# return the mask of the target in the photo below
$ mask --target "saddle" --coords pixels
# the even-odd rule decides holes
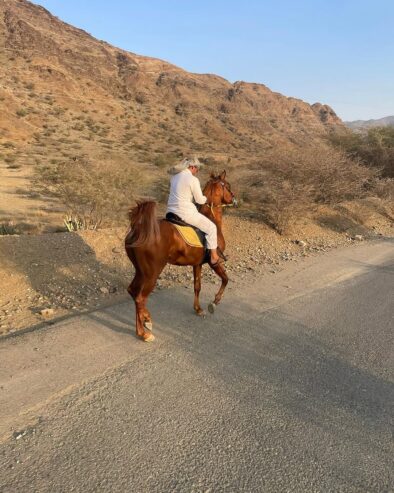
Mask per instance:
[[[197,228],[189,224],[184,221],[177,215],[171,212],[166,214],[166,220],[179,227],[177,229],[188,244],[192,246],[207,248],[206,236],[204,232]]]
[[[176,228],[186,243],[191,246],[195,247],[199,247],[204,249],[204,258],[203,263],[209,262],[210,255],[207,248],[207,244],[206,237],[205,233],[196,227],[189,224],[184,221],[177,215],[171,212],[166,214],[165,220],[173,224]]]

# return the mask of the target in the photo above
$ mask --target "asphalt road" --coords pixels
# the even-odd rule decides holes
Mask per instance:
[[[151,301],[157,339],[153,344],[143,344],[129,333],[134,314],[130,302],[63,321],[51,327],[0,341],[1,374],[0,379],[0,492],[13,492],[309,492],[394,492],[394,447],[393,443],[394,391],[394,308],[394,244],[390,239],[335,251],[291,266],[278,274],[232,284],[217,313],[202,320],[192,314],[192,289],[176,289],[156,292]],[[203,294],[205,305],[212,297],[211,287]]]

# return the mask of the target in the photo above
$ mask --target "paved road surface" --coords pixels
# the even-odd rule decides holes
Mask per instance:
[[[232,286],[217,313],[203,321],[191,313],[192,289],[178,289],[156,292],[151,301],[157,339],[151,346],[135,339],[128,329],[134,313],[129,302],[59,322],[54,326],[0,341],[0,492],[54,492],[394,492],[394,457],[393,434],[394,398],[393,290],[394,244],[390,239],[335,251],[290,266],[280,273]],[[205,304],[211,299],[212,287],[203,294]]]

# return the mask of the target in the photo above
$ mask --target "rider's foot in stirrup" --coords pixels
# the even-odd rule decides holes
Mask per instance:
[[[210,261],[211,265],[214,266],[218,265],[218,264],[223,262],[221,258],[219,256],[216,250],[215,248],[215,250],[211,250],[211,254]]]

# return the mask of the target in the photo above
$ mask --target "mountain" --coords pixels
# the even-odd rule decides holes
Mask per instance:
[[[394,116],[389,116],[378,119],[362,120],[358,120],[354,121],[344,122],[344,124],[348,127],[352,129],[364,129],[373,127],[384,126],[390,126],[394,125]]]
[[[165,61],[128,52],[96,39],[84,31],[62,22],[42,7],[24,0],[0,0],[0,211],[13,215],[17,205],[9,206],[10,192],[18,191],[24,199],[21,183],[26,188],[32,179],[36,165],[51,167],[58,163],[89,160],[100,165],[124,167],[125,171],[139,167],[146,176],[159,178],[166,167],[185,153],[193,153],[211,163],[231,162],[231,166],[247,165],[272,148],[280,149],[292,146],[307,146],[321,141],[322,136],[344,126],[330,106],[318,103],[310,105],[300,100],[273,92],[262,84],[239,81],[232,83],[217,75],[190,73]],[[25,202],[20,202],[20,218],[24,220]],[[40,210],[42,204],[33,206]]]
[[[145,148],[160,141],[164,144],[170,138],[180,142],[165,147],[169,149],[175,145],[205,149],[205,144],[220,151],[244,148],[250,152],[269,146],[272,139],[282,142],[314,138],[331,127],[342,123],[330,107],[320,104],[311,105],[294,98],[289,98],[273,92],[261,84],[238,82],[233,84],[216,75],[189,73],[167,62],[126,52],[94,38],[85,32],[60,21],[43,8],[23,0],[2,0],[0,5],[1,89],[0,97],[5,110],[0,117],[0,137],[18,142],[28,142],[36,135],[60,138],[54,122],[65,124],[62,130],[79,140],[82,125],[94,134],[106,133],[105,137],[126,140],[128,147],[132,147],[136,137],[145,143]]]

